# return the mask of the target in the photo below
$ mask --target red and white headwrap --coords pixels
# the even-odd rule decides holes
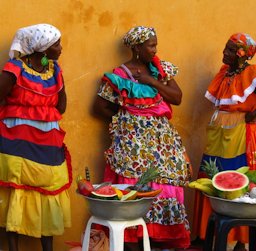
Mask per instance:
[[[238,48],[238,54],[240,57],[246,55],[248,59],[251,59],[254,55],[256,51],[256,44],[254,40],[252,39],[250,35],[243,33],[235,33],[237,34],[233,34],[229,39],[230,40],[236,44],[237,44]]]
[[[20,57],[31,54],[35,52],[42,52],[49,48],[51,46],[60,39],[61,35],[60,31],[55,27],[49,24],[36,24],[38,25],[34,25],[22,28],[17,31],[15,35],[9,52],[9,55],[11,59],[15,57]]]

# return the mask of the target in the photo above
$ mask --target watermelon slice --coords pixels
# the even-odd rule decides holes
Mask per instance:
[[[92,197],[102,199],[109,199],[113,200],[117,198],[117,194],[115,190],[115,188],[110,185],[105,185],[107,186],[103,186],[98,188],[91,192]]]
[[[248,190],[249,181],[248,177],[244,174],[236,171],[223,171],[214,175],[212,179],[212,183],[214,187],[217,191],[218,196],[222,198],[229,199],[231,200],[239,197],[245,194]]]

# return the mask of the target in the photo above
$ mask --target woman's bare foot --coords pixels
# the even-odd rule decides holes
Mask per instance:
[[[246,251],[245,246],[245,244],[241,242],[238,241],[235,246],[233,250],[234,251]]]

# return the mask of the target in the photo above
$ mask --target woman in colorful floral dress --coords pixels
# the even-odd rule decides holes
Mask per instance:
[[[227,42],[223,52],[223,64],[220,70],[210,84],[205,96],[208,100],[214,104],[215,110],[213,115],[207,127],[207,142],[202,161],[216,161],[219,170],[234,170],[244,166],[249,166],[251,170],[256,170],[256,92],[256,65],[249,65],[247,61],[253,57],[256,51],[256,43],[248,34],[240,33],[236,33],[231,36]],[[208,198],[197,192],[196,195],[193,223],[195,233],[199,238],[204,240],[208,218],[212,210]],[[248,229],[244,227],[232,229],[229,235],[229,241],[239,240],[234,248],[234,251],[245,251],[245,247],[244,243],[248,241]],[[205,171],[202,167],[199,171],[198,177],[208,177]]]
[[[106,162],[105,181],[123,184],[134,184],[149,167],[158,167],[160,176],[150,184],[153,189],[163,189],[162,193],[155,200],[145,218],[152,245],[161,246],[167,248],[187,248],[190,244],[190,231],[184,204],[184,198],[183,187],[188,183],[191,174],[185,150],[180,137],[173,125],[169,121],[172,116],[171,104],[177,105],[181,104],[182,93],[174,78],[178,70],[173,64],[161,60],[156,56],[157,36],[154,28],[139,26],[132,28],[124,37],[122,42],[132,50],[132,56],[129,61],[114,69],[113,73],[105,73],[102,79],[102,84],[98,93],[95,107],[96,111],[108,119],[112,118],[109,129],[112,144],[105,153]],[[129,230],[125,235],[125,241],[131,244],[137,242],[142,235],[141,228]],[[135,246],[130,250],[136,251]]]
[[[65,132],[59,127],[59,121],[66,108],[66,97],[61,68],[57,62],[62,50],[60,41],[61,33],[56,27],[48,24],[40,24],[22,28],[17,31],[10,49],[10,59],[4,66],[0,79],[0,168],[0,226],[6,229],[10,251],[18,251],[18,238],[19,234],[40,238],[43,251],[53,251],[53,235],[61,235],[64,231],[64,227],[71,227],[70,201],[68,192],[72,179],[70,154],[63,143]],[[29,244],[27,250],[30,250]]]

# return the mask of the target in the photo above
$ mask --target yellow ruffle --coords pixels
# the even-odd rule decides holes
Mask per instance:
[[[42,73],[40,73],[27,66],[21,59],[17,59],[20,60],[22,63],[22,65],[26,72],[28,72],[28,73],[36,76],[40,76],[42,80],[47,80],[53,76],[54,72],[54,64],[53,60],[49,60],[48,69],[46,72]]]
[[[8,182],[12,182],[19,185],[27,185],[37,187],[41,187],[49,191],[53,191],[58,189],[69,182],[67,164],[65,160],[61,165],[55,166],[51,166],[38,163],[21,157],[0,153],[1,158],[0,159],[0,167],[1,165],[0,174],[0,180]]]
[[[62,235],[65,227],[70,227],[71,225],[70,198],[67,190],[66,190],[55,196],[51,196],[43,195],[35,191],[31,191],[19,189],[5,188],[0,188],[0,227],[5,227],[7,231],[11,231],[26,235],[40,238],[42,236]]]

